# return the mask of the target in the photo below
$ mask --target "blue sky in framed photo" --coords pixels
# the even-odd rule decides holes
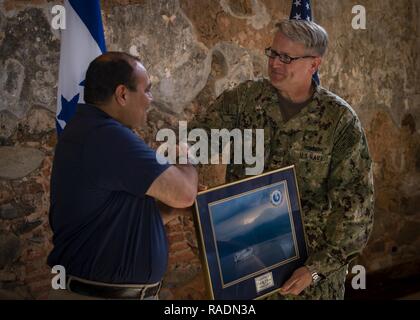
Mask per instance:
[[[296,250],[293,239],[292,228],[288,211],[287,195],[284,183],[277,183],[266,188],[210,205],[210,212],[213,224],[223,282],[225,285],[231,282],[253,274],[265,268],[275,265],[296,255]]]

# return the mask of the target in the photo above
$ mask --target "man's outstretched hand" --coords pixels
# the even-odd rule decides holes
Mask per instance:
[[[308,268],[304,266],[295,270],[291,277],[289,278],[279,290],[280,294],[284,295],[289,294],[294,295],[298,295],[305,289],[311,285],[312,281],[312,276]]]

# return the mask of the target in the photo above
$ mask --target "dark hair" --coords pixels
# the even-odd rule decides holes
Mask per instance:
[[[86,73],[84,91],[84,99],[86,103],[94,104],[107,102],[109,98],[113,95],[118,85],[123,85],[132,91],[136,91],[136,79],[133,73],[134,69],[133,65],[136,60],[140,62],[138,58],[123,52],[108,52],[97,57],[90,63]]]

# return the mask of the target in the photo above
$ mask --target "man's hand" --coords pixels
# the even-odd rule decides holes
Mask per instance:
[[[285,282],[283,286],[279,289],[280,294],[284,295],[289,294],[294,295],[298,295],[305,289],[311,285],[312,281],[312,276],[308,268],[304,266],[295,270],[290,279]]]

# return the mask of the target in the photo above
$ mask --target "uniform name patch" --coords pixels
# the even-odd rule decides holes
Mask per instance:
[[[324,156],[323,154],[319,152],[309,151],[300,151],[299,155],[300,159],[310,160],[317,161],[323,161],[325,157]]]

